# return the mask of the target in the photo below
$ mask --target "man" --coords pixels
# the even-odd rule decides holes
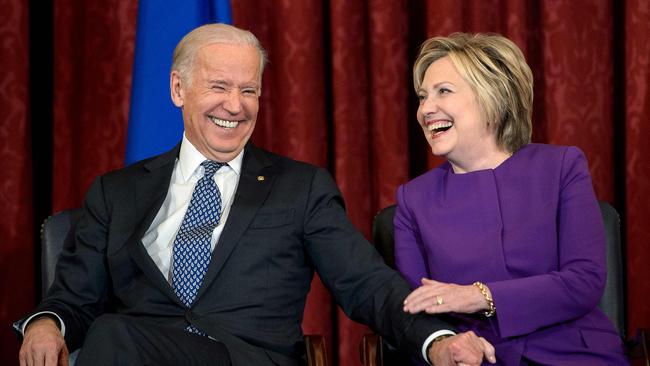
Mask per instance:
[[[250,33],[228,25],[214,24],[197,28],[181,40],[174,53],[170,82],[172,102],[182,110],[185,132],[181,144],[169,152],[97,178],[89,190],[75,235],[75,248],[63,251],[52,288],[35,313],[20,325],[25,335],[20,353],[21,365],[52,365],[65,362],[69,350],[83,346],[77,364],[148,364],[299,365],[303,356],[301,319],[314,268],[348,316],[374,327],[401,348],[423,358],[424,349],[435,364],[479,364],[484,356],[493,360],[493,347],[472,333],[453,335],[449,326],[432,316],[407,314],[401,309],[409,288],[399,275],[386,267],[373,249],[348,221],[338,189],[326,171],[261,150],[248,142],[256,123],[265,57],[257,39]]]

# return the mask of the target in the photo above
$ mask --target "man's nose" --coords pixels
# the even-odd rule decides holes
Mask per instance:
[[[238,114],[241,110],[241,104],[242,106],[241,100],[242,96],[239,90],[234,89],[229,92],[226,100],[223,105],[225,110],[232,114]]]

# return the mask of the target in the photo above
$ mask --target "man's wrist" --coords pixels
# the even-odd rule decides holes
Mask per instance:
[[[29,328],[29,327],[38,322],[49,321],[53,324],[60,330],[60,326],[58,321],[55,317],[50,314],[39,314],[30,320],[25,326],[25,330],[26,332]]]
[[[52,312],[47,311],[45,312],[40,312],[33,315],[27,319],[25,321],[22,325],[21,333],[22,333],[23,337],[28,326],[32,324],[35,321],[41,318],[47,318],[53,320],[55,324],[59,329],[65,337],[65,326],[62,320],[57,314]]]
[[[422,356],[425,361],[430,364],[429,355],[428,357],[430,348],[433,344],[435,342],[442,339],[456,335],[456,333],[450,330],[443,329],[435,332],[432,334],[424,341],[422,349]]]
[[[430,350],[434,344],[441,341],[445,339],[454,336],[450,334],[445,334],[440,336],[439,336],[432,341],[431,341],[427,347],[426,351],[427,357],[429,354]],[[432,360],[428,359],[429,363],[431,363],[431,361]]]

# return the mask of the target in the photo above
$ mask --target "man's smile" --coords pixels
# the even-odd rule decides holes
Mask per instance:
[[[216,117],[212,116],[208,116],[213,123],[221,127],[226,128],[235,128],[239,125],[239,121],[231,121],[220,119]]]

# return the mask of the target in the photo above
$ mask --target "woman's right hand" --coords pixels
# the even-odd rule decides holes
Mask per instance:
[[[452,312],[461,313],[474,313],[483,310],[487,310],[489,306],[484,296],[476,285],[459,285],[451,283],[445,283],[423,278],[422,285],[409,294],[404,302],[404,311],[413,314],[418,313],[423,311],[430,314],[435,314]],[[486,286],[489,295],[492,296]]]

